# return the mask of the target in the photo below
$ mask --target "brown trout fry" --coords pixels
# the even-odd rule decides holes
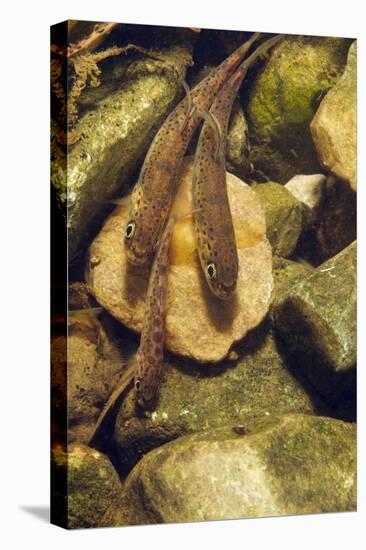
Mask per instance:
[[[136,400],[140,407],[147,408],[157,395],[162,371],[165,334],[165,323],[167,288],[167,276],[169,265],[169,251],[173,227],[176,219],[171,217],[164,231],[156,252],[150,275],[146,299],[145,313],[139,348],[137,354],[135,372],[135,384]]]
[[[195,86],[188,96],[181,101],[168,117],[157,133],[151,145],[144,162],[138,180],[132,192],[129,207],[129,216],[125,232],[125,243],[127,258],[132,264],[144,264],[152,254],[167,221],[173,198],[176,191],[177,177],[184,155],[195,130],[201,120],[200,111],[207,111],[210,107],[215,96],[224,83],[240,63],[252,44],[261,36],[256,32],[246,43],[241,46],[203,80]],[[188,112],[190,101],[193,105],[193,109]]]
[[[238,272],[238,259],[234,228],[228,199],[226,183],[225,158],[226,142],[229,120],[234,100],[250,65],[261,55],[280,40],[281,36],[277,36],[266,41],[236,69],[218,93],[209,111],[221,128],[221,142],[218,149],[217,142],[217,133],[208,120],[204,122],[199,139],[195,157],[192,188],[194,215],[194,226],[196,234],[199,259],[207,282],[212,292],[221,299],[229,299],[236,287]]]
[[[111,412],[122,397],[125,392],[129,389],[132,383],[134,376],[134,368],[131,364],[123,374],[119,382],[108,399],[103,408],[98,418],[88,442],[89,447],[95,445],[101,431],[103,431],[103,427],[107,418],[108,418]]]

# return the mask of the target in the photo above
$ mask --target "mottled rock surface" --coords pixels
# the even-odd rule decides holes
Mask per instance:
[[[254,81],[248,92],[247,116],[251,145],[251,159],[256,169],[259,169],[274,181],[286,181],[298,174],[312,174],[321,170],[310,132],[309,126],[323,95],[336,83],[343,71],[346,61],[350,41],[342,38],[287,36],[272,52],[267,64]]]
[[[298,175],[293,177],[284,187],[289,191],[300,201],[307,207],[305,212],[308,213],[308,223],[314,223],[317,219],[322,203],[326,178],[323,174],[314,174],[312,175]]]
[[[126,500],[129,506],[129,523],[187,522],[252,517],[323,513],[328,512],[355,511],[356,507],[356,433],[354,425],[324,417],[290,415],[288,416],[257,419],[244,424],[186,436],[152,451],[141,460],[126,480]]]
[[[290,256],[293,252],[300,237],[303,225],[303,207],[300,201],[281,184],[273,182],[269,182],[255,186],[254,190],[259,199],[265,214],[267,232],[267,236],[272,246],[273,254],[284,257]]]
[[[243,110],[238,101],[235,101],[229,123],[227,139],[226,156],[226,169],[239,177],[245,177],[250,170],[249,167],[249,151],[248,128]]]
[[[124,522],[118,509],[122,508],[121,502],[122,486],[118,475],[107,456],[82,444],[75,443],[68,446],[68,453],[64,452],[61,447],[56,447],[52,453],[52,468],[56,481],[67,480],[67,493],[65,493],[66,486],[54,486],[54,503],[58,510],[67,510],[66,517],[61,518],[65,527],[70,529],[83,528],[92,528],[115,525],[119,525]]]
[[[56,188],[58,201],[65,215],[67,209],[68,247],[70,259],[74,256],[80,246],[85,245],[88,238],[88,230],[108,199],[116,195],[127,182],[143,157],[156,132],[176,103],[182,92],[181,82],[173,70],[168,71],[165,63],[152,59],[144,58],[130,63],[123,76],[123,82],[115,92],[107,97],[94,109],[88,112],[79,120],[76,130],[80,138],[69,151],[66,164],[64,154],[55,151],[52,163],[52,184]],[[175,66],[179,74],[184,77],[186,68],[190,61],[190,48],[186,45],[175,45],[163,51],[164,58]]]
[[[315,269],[309,264],[304,264],[279,257],[273,256],[273,267],[274,287],[272,295],[272,302],[270,312],[271,319],[273,316],[273,310],[275,312],[276,304],[280,302],[284,295],[289,292],[290,288],[299,282],[307,278]]]
[[[254,192],[235,176],[227,174],[227,182],[238,247],[239,267],[237,290],[232,300],[224,302],[214,296],[209,289],[201,269],[196,252],[196,242],[191,218],[184,219],[176,224],[172,238],[170,259],[171,263],[168,275],[168,303],[166,321],[166,347],[175,353],[202,362],[217,362],[225,357],[233,343],[243,338],[249,330],[258,325],[268,311],[272,287],[272,269],[271,247],[265,235],[265,220],[260,204]],[[98,301],[117,319],[133,330],[140,331],[144,314],[146,289],[148,283],[149,267],[131,267],[127,262],[123,240],[124,229],[127,221],[127,212],[125,206],[117,207],[105,223],[101,231],[90,247],[86,277]],[[183,170],[181,187],[174,208],[175,212],[181,215],[191,210],[191,189],[192,163],[188,160]]]
[[[139,415],[135,407],[135,399],[133,389],[126,397],[117,415],[114,436],[120,457],[120,463],[125,468],[129,468],[138,461],[142,454],[170,440],[187,433],[246,422],[248,418],[297,412],[313,414],[318,410],[323,410],[323,404],[316,392],[310,393],[289,371],[284,360],[279,352],[274,338],[268,327],[263,325],[249,335],[235,350],[238,357],[236,361],[226,361],[209,369],[205,366],[199,367],[193,363],[173,357],[167,358],[159,396],[159,402],[155,410],[148,416]]]
[[[324,167],[338,177],[349,182],[352,189],[356,190],[357,183],[356,144],[357,135],[356,134],[357,102],[356,94],[357,90],[357,49],[355,41],[350,48],[344,73],[338,82],[322,101],[310,126],[315,145],[321,162]]]
[[[66,336],[59,334],[52,341],[52,376],[55,413],[61,418],[62,408],[67,407],[68,441],[78,441],[84,443],[88,441],[95,423],[105,403],[125,371],[127,360],[131,347],[128,337],[121,332],[117,338],[113,321],[105,314],[98,318],[89,318],[79,315],[70,317],[69,332],[66,347]]]
[[[302,370],[322,393],[331,397],[347,390],[354,391],[356,352],[356,241],[341,252],[321,265],[308,277],[291,288],[276,305],[274,313],[276,327],[290,349],[299,353],[302,360],[296,362],[297,368]]]

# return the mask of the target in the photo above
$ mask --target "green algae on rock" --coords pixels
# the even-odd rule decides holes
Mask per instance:
[[[254,517],[352,511],[356,510],[356,434],[355,425],[329,418],[306,415],[288,415],[261,418],[224,428],[184,436],[149,453],[137,464],[128,477],[125,484],[125,499],[128,504],[129,524],[185,522]]]
[[[272,247],[273,254],[284,257],[290,256],[293,252],[300,237],[303,226],[303,213],[305,206],[292,195],[283,185],[273,182],[260,184],[255,186],[254,190],[260,201],[265,214],[267,231],[267,235]]]
[[[356,133],[357,101],[356,94],[357,78],[356,41],[350,46],[346,67],[342,77],[322,101],[311,123],[310,127],[314,142],[321,162],[324,167],[338,177],[348,182],[353,190],[356,190],[357,182],[356,177],[356,153]]]
[[[95,109],[88,112],[80,119],[75,130],[80,138],[69,151],[66,165],[64,156],[59,150],[52,160],[52,184],[56,188],[59,205],[67,218],[69,256],[72,258],[81,246],[85,245],[91,225],[105,205],[106,201],[116,195],[128,181],[140,162],[157,130],[174,106],[182,90],[182,84],[176,73],[163,62],[145,58],[132,62],[125,72],[123,82],[117,91],[103,100]],[[175,45],[163,53],[167,61],[173,64],[180,76],[184,78],[186,68],[190,61],[190,50],[186,47]]]
[[[296,368],[301,370],[326,397],[332,398],[347,391],[354,392],[356,352],[356,241],[341,252],[321,265],[305,279],[289,289],[275,305],[274,316],[276,329],[292,351],[296,353]]]
[[[276,304],[280,302],[283,297],[290,289],[293,286],[302,280],[306,279],[314,270],[312,266],[275,256],[273,258],[273,267],[274,287],[272,295],[272,301],[270,311],[270,317],[273,322],[273,313],[276,307]]]
[[[188,433],[210,429],[225,425],[235,425],[245,422],[252,417],[271,416],[275,414],[297,413],[312,414],[323,408],[323,403],[315,391],[311,396],[288,370],[277,348],[275,339],[267,326],[262,326],[250,334],[236,350],[239,357],[237,361],[226,361],[210,369],[199,367],[192,362],[184,361],[174,357],[167,358],[160,390],[159,402],[154,412],[147,416],[139,416],[135,406],[134,392],[130,390],[117,414],[114,437],[122,467],[127,470],[138,461],[143,454],[168,441]]]
[[[350,41],[343,38],[287,36],[273,51],[267,64],[254,81],[248,92],[247,116],[251,145],[251,160],[256,168],[262,171],[271,179],[278,181],[286,181],[298,174],[312,173],[321,171],[319,163],[310,132],[309,126],[322,97],[338,80],[344,68]]]
[[[115,525],[120,525],[123,520],[119,511],[123,487],[116,471],[107,456],[80,443],[69,444],[67,454],[60,445],[52,450],[52,470],[54,485],[53,497],[55,509],[64,511],[64,517],[60,518],[62,526],[70,529],[99,527]],[[65,493],[65,486],[57,486],[58,482],[67,478],[67,490]]]

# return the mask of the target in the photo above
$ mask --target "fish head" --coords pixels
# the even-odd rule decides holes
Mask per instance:
[[[125,248],[128,261],[135,265],[141,265],[147,263],[153,254],[158,239],[163,227],[165,219],[161,214],[158,203],[144,204],[143,197],[139,197],[139,192],[133,192],[131,196],[127,222],[125,226],[124,239]]]
[[[142,211],[137,210],[132,203],[129,210],[129,214],[124,233],[124,241],[127,258],[129,262],[135,265],[141,265],[147,263],[153,252],[156,238],[154,228],[150,223],[147,215]]]
[[[220,242],[211,244],[209,252],[201,262],[205,277],[210,290],[220,299],[227,300],[232,297],[236,288],[238,273],[238,259],[236,247],[224,239]]]
[[[161,363],[155,361],[153,362],[148,359],[144,358],[142,354],[138,354],[137,359],[135,379],[134,385],[135,389],[136,400],[139,406],[143,409],[151,408],[156,400],[158,393],[160,382]]]
[[[130,216],[125,226],[124,241],[127,258],[129,262],[135,265],[143,265],[148,261],[152,254],[154,248],[143,229],[139,219],[132,216]]]

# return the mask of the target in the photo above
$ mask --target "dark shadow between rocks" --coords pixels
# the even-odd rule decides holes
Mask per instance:
[[[192,376],[194,378],[208,378],[217,377],[223,374],[227,370],[235,365],[235,361],[223,360],[218,363],[211,363],[209,369],[207,369],[207,363],[200,364],[192,359],[181,357],[167,351],[166,354],[166,362],[175,366],[170,367],[186,375]]]
[[[337,375],[340,386],[342,386],[342,379],[347,382],[342,390],[336,390],[336,379],[334,373],[329,371],[330,378],[327,386],[327,378],[325,373],[321,383],[323,388],[327,388],[327,391],[320,392],[306,374],[319,360],[304,353],[294,350],[290,350],[287,344],[275,333],[277,348],[282,358],[287,369],[302,386],[309,396],[314,406],[317,415],[324,416],[328,416],[349,422],[356,422],[356,378],[349,374],[343,375]],[[325,369],[317,367],[317,372],[321,372]]]
[[[128,361],[134,356],[137,351],[139,344],[139,337],[135,332],[119,322],[105,310],[102,315],[99,316],[99,321],[105,332],[116,347],[118,347],[125,360]]]
[[[238,343],[234,345],[238,358],[234,360],[228,359],[224,359],[217,363],[211,363],[209,370],[206,363],[201,364],[191,359],[180,357],[170,352],[166,351],[165,357],[168,364],[171,362],[174,366],[173,368],[187,375],[197,378],[209,378],[218,377],[228,370],[234,368],[238,362],[247,354],[253,354],[262,347],[263,344],[270,328],[269,322],[265,319],[260,325],[251,331]]]
[[[256,327],[248,332],[246,336],[235,346],[235,350],[239,356],[239,358],[243,358],[244,356],[249,354],[253,354],[260,349],[263,345],[270,329],[270,322],[266,316],[265,319]]]

